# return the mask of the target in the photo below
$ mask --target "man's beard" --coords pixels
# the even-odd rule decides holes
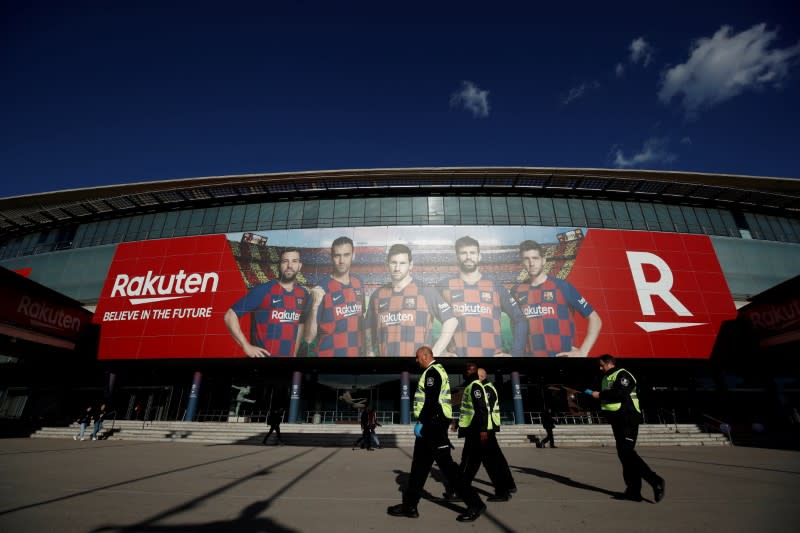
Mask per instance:
[[[466,274],[470,274],[474,272],[478,269],[478,264],[476,263],[472,264],[474,265],[469,266],[464,263],[460,263],[459,265],[461,272]]]
[[[287,283],[295,281],[297,273],[288,274],[284,273],[282,273],[280,278],[280,282]]]

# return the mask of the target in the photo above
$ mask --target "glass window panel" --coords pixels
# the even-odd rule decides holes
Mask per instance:
[[[402,225],[408,225],[413,223],[413,199],[409,197],[399,197],[397,200],[397,224]]]
[[[571,223],[570,225],[575,226],[586,226],[586,217],[584,209],[583,202],[579,199],[571,198],[573,199],[568,199],[568,204],[570,213]]]
[[[346,227],[351,225],[351,207],[356,200],[342,199],[336,199],[334,202],[334,207],[333,226],[338,227]]]
[[[492,212],[491,199],[486,196],[479,196],[475,198],[475,217],[478,224],[491,225],[494,223]]]
[[[348,226],[357,226],[364,225],[365,219],[366,201],[362,198],[357,198],[349,201],[349,219]],[[338,199],[337,204],[338,206]]]
[[[631,228],[639,230],[648,230],[647,225],[645,221],[641,206],[638,202],[626,202],[627,211],[630,217],[631,223]]]
[[[705,208],[700,207],[695,209],[695,213],[697,214],[698,220],[701,226],[702,232],[704,234],[710,235],[713,234],[713,226],[707,211]]]
[[[393,197],[381,199],[381,209],[380,213],[381,219],[381,224],[392,225],[397,224],[397,199]]]
[[[720,210],[720,215],[722,219],[725,230],[725,235],[732,237],[739,237],[740,235],[739,228],[733,213],[727,210]]]
[[[233,206],[223,206],[219,208],[216,218],[214,226],[214,233],[227,233],[230,225]]]
[[[553,198],[553,205],[556,218],[556,222],[558,226],[568,226],[572,225],[571,220],[568,203],[567,199],[561,198]]]
[[[555,212],[553,207],[552,198],[538,198],[539,213],[541,218],[541,225],[548,226],[552,226],[556,225]]]
[[[584,208],[586,214],[587,222],[589,227],[595,227],[599,228],[603,227],[602,223],[602,219],[600,213],[596,200],[588,199],[583,200]]]
[[[218,207],[210,207],[208,208],[202,209],[203,213],[201,228],[201,234],[209,234],[214,232],[215,224],[217,216],[219,209]]]
[[[525,223],[524,211],[522,205],[522,199],[519,197],[514,196],[506,198],[506,203],[508,208],[509,224],[520,225]],[[480,212],[479,215],[479,222],[483,224],[491,224],[491,222],[480,222]]]
[[[267,230],[273,228],[273,221],[275,210],[275,204],[270,202],[260,204],[259,214],[258,221],[257,230]]]
[[[286,229],[288,225],[290,202],[280,202],[273,204],[274,210],[271,229]]]
[[[459,198],[455,197],[445,197],[444,200],[445,224],[460,224],[460,207]]]
[[[712,208],[707,209],[707,210],[712,226],[714,235],[727,235],[727,232],[719,210]]]
[[[304,202],[302,217],[302,228],[312,228],[319,227],[319,200],[308,200]]]
[[[104,223],[104,230],[102,239],[100,244],[109,244],[114,242],[113,239],[116,233],[117,228],[119,224],[119,220],[112,220]]]
[[[381,221],[381,198],[367,198],[365,201],[365,217],[364,221],[366,226],[380,225]]]
[[[795,237],[793,242],[800,243],[800,220],[786,219],[787,223],[792,227],[793,233]]]
[[[241,229],[245,231],[249,231],[256,230],[258,226],[259,217],[261,209],[261,204],[248,204],[245,208],[244,221]]]
[[[461,197],[459,200],[459,209],[461,220],[460,224],[477,224],[478,220],[477,215],[475,201],[475,197]]]
[[[162,238],[164,226],[166,218],[166,214],[162,212],[154,214],[153,223],[150,230],[149,238],[152,239]]]
[[[669,215],[677,232],[686,233],[688,232],[688,227],[684,219],[682,210],[680,206],[669,205],[668,208]]]
[[[541,226],[541,216],[540,218],[538,203],[536,198],[526,197],[523,200],[523,207],[525,214],[525,224],[535,226]]]
[[[611,201],[611,204],[618,227],[622,229],[632,229],[632,222],[629,214],[627,208],[626,202],[620,201]]]
[[[289,201],[288,224],[288,228],[292,229],[296,229],[301,227],[303,218],[304,201]]]
[[[85,235],[86,229],[86,225],[82,224],[78,226],[76,234],[73,240],[74,247],[81,247]]]
[[[149,239],[150,230],[153,223],[154,215],[150,214],[146,214],[142,216],[136,240],[145,240]]]
[[[116,231],[113,241],[115,243],[123,242],[128,230],[130,223],[130,217],[125,217],[119,220],[119,224]]]
[[[698,233],[702,233],[702,228],[698,219],[697,214],[695,208],[688,206],[683,206],[682,209],[683,214],[686,224],[688,232],[696,234]]]
[[[645,220],[646,228],[651,231],[660,231],[660,227],[654,206],[648,203],[641,203],[640,206]]]
[[[744,216],[747,228],[750,234],[753,239],[763,239],[763,234],[762,234],[760,226],[757,221],[754,214],[745,212]]]
[[[428,197],[428,209],[429,223],[433,225],[438,224],[442,224],[444,221],[444,202],[442,197]]]
[[[190,225],[192,214],[192,210],[183,210],[178,212],[178,216],[173,233],[174,236],[186,236]]]
[[[784,217],[778,217],[778,220],[781,225],[784,234],[788,242],[798,242],[798,235],[796,235],[794,229],[791,224],[790,220]]]
[[[319,204],[319,208],[318,219],[320,227],[333,227],[335,200],[321,200]]]
[[[505,197],[491,197],[492,213],[494,224],[509,224],[508,210],[506,204]]]
[[[428,197],[413,197],[413,223],[418,224],[427,225],[429,212],[428,201]]]
[[[246,205],[236,205],[232,206],[231,213],[231,218],[227,232],[238,232],[243,230],[244,224],[244,220],[246,209]]]
[[[654,207],[659,225],[661,231],[675,232],[674,227],[669,215],[669,213],[666,206],[662,204],[654,204]]]
[[[618,225],[611,202],[607,200],[598,200],[597,204],[600,214],[603,226],[603,227],[608,228],[617,228]]]
[[[129,224],[126,232],[123,238],[123,242],[128,242],[137,240],[139,230],[141,222],[142,216],[138,214],[137,216],[129,217]]]
[[[179,214],[178,212],[170,212],[166,214],[166,218],[163,230],[162,231],[162,238],[168,238],[173,237]]]

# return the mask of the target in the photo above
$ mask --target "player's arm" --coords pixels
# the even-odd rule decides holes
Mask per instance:
[[[377,312],[375,311],[377,304],[376,291],[370,299],[369,306],[366,314],[364,332],[364,345],[367,357],[376,357],[379,353],[374,344],[375,339],[377,339],[377,333],[375,329],[377,326]]]
[[[256,347],[249,342],[242,331],[238,316],[232,308],[229,308],[224,315],[224,321],[228,330],[236,343],[241,347],[247,357],[258,358],[266,357],[272,355],[264,348]]]
[[[324,289],[318,285],[311,290],[312,303],[308,318],[305,323],[304,334],[304,339],[306,343],[311,344],[316,338],[318,332],[319,316],[319,310],[325,294]]]
[[[567,282],[563,282],[561,289],[563,292],[569,306],[587,319],[587,330],[583,341],[579,347],[574,347],[568,352],[562,352],[555,355],[559,357],[588,357],[598,337],[602,327],[602,321],[599,315],[592,307],[586,299],[582,297],[574,287]]]
[[[458,326],[458,319],[453,316],[442,322],[442,325],[439,337],[432,347],[434,357],[442,356],[445,352]]]
[[[500,292],[502,310],[509,316],[512,327],[512,347],[511,356],[523,356],[528,339],[528,321],[522,312],[517,301],[505,287],[499,284],[498,289]]]
[[[298,328],[293,350],[292,357],[297,357],[301,342],[305,338],[304,336],[305,324],[301,323],[298,326]]]

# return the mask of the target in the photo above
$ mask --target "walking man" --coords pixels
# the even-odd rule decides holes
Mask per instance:
[[[615,358],[607,353],[599,357],[599,368],[604,374],[600,391],[586,389],[585,393],[601,401],[601,410],[611,425],[616,444],[617,453],[621,462],[626,489],[618,498],[638,502],[642,501],[641,490],[642,480],[647,481],[653,488],[655,502],[661,501],[665,493],[665,480],[650,469],[634,449],[638,434],[638,429],[642,419],[635,378],[627,370],[616,367]]]

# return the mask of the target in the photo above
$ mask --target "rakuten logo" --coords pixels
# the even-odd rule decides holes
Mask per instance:
[[[413,314],[407,313],[397,312],[399,313],[389,313],[380,315],[380,319],[381,323],[385,326],[397,325],[405,322],[409,322],[413,320]]]
[[[483,315],[491,313],[488,307],[480,304],[464,304],[454,304],[453,309],[457,314],[464,315]]]
[[[181,269],[177,274],[167,275],[154,275],[153,271],[148,271],[146,275],[130,277],[126,274],[119,274],[115,279],[110,297],[128,297],[131,304],[136,305],[191,297],[192,294],[217,291],[219,280],[218,274],[213,272],[187,274]]]
[[[300,313],[296,311],[282,310],[272,310],[271,317],[272,320],[276,320],[282,322],[295,322],[299,321],[300,317]]]
[[[25,294],[21,299],[17,308],[17,312],[27,317],[35,325],[66,330],[79,331],[81,323],[80,319],[74,316],[65,313],[63,309],[58,309],[50,306],[44,302],[34,300]]]
[[[539,318],[556,315],[556,311],[553,307],[549,306],[535,305],[528,305],[521,308],[525,317],[530,319],[535,318]]]
[[[336,318],[344,318],[352,316],[360,315],[362,312],[362,306],[359,304],[349,304],[335,307],[335,314]]]

